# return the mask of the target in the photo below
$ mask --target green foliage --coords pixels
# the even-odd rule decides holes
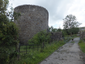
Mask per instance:
[[[13,22],[9,22],[6,24],[3,23],[3,24],[0,28],[1,31],[0,32],[1,36],[0,34],[0,41],[1,39],[0,43],[1,47],[3,45],[4,46],[8,46],[13,45],[11,46],[16,45],[17,38],[18,36],[17,37],[18,33],[17,30],[18,32],[17,28],[16,28],[14,23]],[[15,42],[15,43],[14,44],[14,42]]]
[[[7,0],[0,0],[0,15],[1,13],[5,14],[5,12],[7,9],[7,8],[9,1]]]
[[[79,30],[78,26],[81,24],[82,23],[80,23],[76,21],[76,17],[70,14],[69,16],[68,14],[64,20],[64,24],[63,25],[64,29],[68,35],[75,34],[77,34]]]
[[[47,31],[42,31],[38,33],[33,37],[33,38],[28,41],[28,44],[33,45],[38,45],[36,46],[41,45],[43,44],[41,43],[49,43],[50,42],[50,38],[51,34],[46,32]]]
[[[68,28],[68,33],[71,34],[78,34],[79,30],[79,28],[70,28],[69,30]]]
[[[13,15],[15,20],[17,20],[20,15],[21,17],[21,14],[20,13],[14,12]]]
[[[85,38],[82,39],[85,41]]]
[[[83,40],[80,40],[79,43],[83,43]]]
[[[66,30],[63,29],[62,32],[63,37],[64,36],[68,35],[66,31]]]
[[[62,30],[63,29],[59,28],[58,27],[57,32],[61,32]]]
[[[64,41],[55,41],[54,43],[53,41],[51,45],[47,44],[45,48],[43,50],[43,52],[42,52],[35,50],[34,51],[36,52],[31,52],[31,51],[27,54],[21,57],[20,61],[15,61],[15,64],[37,64],[43,60],[50,55],[56,50],[60,47],[65,44]],[[31,50],[32,50],[32,49],[31,48]]]
[[[68,29],[63,29],[62,31],[65,35],[69,35],[78,34],[79,30],[79,28],[72,28]]]
[[[51,27],[49,27],[50,32],[56,32],[57,30],[55,27],[54,29],[52,25]]]
[[[82,51],[83,52],[85,53],[85,42],[81,40],[80,40],[78,44],[79,44],[80,48]]]
[[[16,27],[14,23],[12,22],[7,22],[5,25],[4,22],[2,26],[0,26],[0,53],[1,57],[0,55],[0,60],[2,64],[9,63],[11,61],[9,60],[13,58],[12,56],[10,59],[10,55],[15,52],[15,46],[17,45],[18,41],[17,37],[18,39],[18,32]]]
[[[13,58],[17,53],[14,52],[16,52],[15,49],[16,44],[17,46],[18,41],[17,37],[18,39],[18,29],[14,23],[15,22],[10,21],[6,14],[7,14],[6,11],[8,3],[8,0],[0,0],[0,63],[3,64],[12,64],[9,62],[11,62]]]
[[[63,23],[64,29],[66,29],[75,28],[79,26],[80,24],[80,23],[76,21],[76,17],[74,15],[70,14],[69,16],[68,14],[64,20],[64,25]]]

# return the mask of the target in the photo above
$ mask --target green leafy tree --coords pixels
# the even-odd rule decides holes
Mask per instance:
[[[58,28],[57,31],[60,32],[63,30],[60,28]]]
[[[3,64],[13,64],[11,63],[13,58],[13,57],[17,55],[17,53],[15,47],[17,45],[18,41],[18,29],[14,23],[15,22],[10,21],[10,19],[9,19],[7,14],[10,12],[7,13],[7,9],[8,3],[10,1],[6,0],[0,0],[0,63]]]
[[[5,14],[5,12],[6,12],[9,1],[7,0],[0,0],[0,14],[3,14],[1,13]]]
[[[69,16],[68,14],[64,20],[64,25],[63,23],[64,29],[75,28],[79,26],[80,25],[79,21],[78,23],[75,16],[70,14]]]
[[[71,34],[75,31],[74,28],[78,28],[78,26],[82,23],[80,23],[77,21],[75,16],[71,14],[69,16],[68,14],[64,20],[64,22],[63,26],[67,33],[70,34]]]

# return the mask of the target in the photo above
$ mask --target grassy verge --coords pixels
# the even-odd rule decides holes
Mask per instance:
[[[81,39],[78,44],[79,44],[80,48],[82,51],[83,52],[85,53],[85,41],[84,43]]]
[[[41,52],[41,50],[39,51],[35,50],[32,52],[27,53],[29,54],[23,55],[22,55],[20,60],[19,61],[15,61],[16,63],[14,64],[37,64],[43,60],[50,55],[56,50],[60,47],[65,44],[64,41],[59,41],[57,42],[53,42],[52,44],[48,44]]]
[[[72,39],[72,37],[65,37],[64,40],[65,43],[70,42],[68,41]]]
[[[73,34],[75,35],[70,36],[72,35],[66,35],[65,38],[65,42],[69,42],[67,41],[74,39],[76,37],[78,37],[77,34]],[[74,41],[71,42],[74,43]]]

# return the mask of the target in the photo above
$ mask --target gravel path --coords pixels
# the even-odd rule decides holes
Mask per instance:
[[[76,43],[71,43],[71,41],[68,43],[64,45],[60,48],[47,58],[40,63],[41,64],[84,64],[83,61],[83,56],[81,56],[82,54],[80,49],[79,48],[78,43],[80,39],[79,38],[75,38],[74,41]]]

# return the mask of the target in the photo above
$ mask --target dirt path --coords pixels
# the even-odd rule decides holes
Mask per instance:
[[[80,39],[79,38],[75,38],[74,41],[76,43],[72,43],[70,42],[64,45],[60,48],[47,58],[39,64],[84,64],[82,58],[84,57],[80,55],[82,55],[80,48],[79,50],[79,48],[78,43]]]

